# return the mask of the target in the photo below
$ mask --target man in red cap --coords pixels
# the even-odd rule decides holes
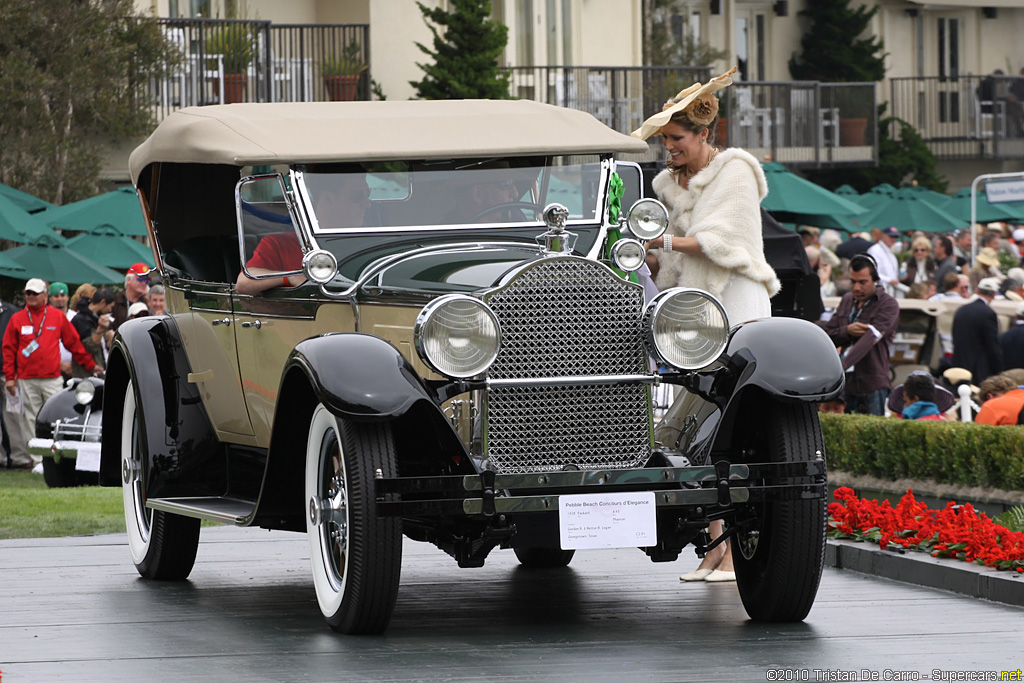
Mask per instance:
[[[144,263],[135,263],[126,271],[124,291],[119,292],[112,312],[113,322],[111,329],[116,330],[122,323],[128,319],[128,310],[132,304],[139,303],[148,304],[147,295],[150,281],[149,274],[151,268]]]
[[[77,332],[61,311],[47,304],[47,284],[38,277],[27,281],[24,291],[26,306],[11,317],[3,337],[2,350],[6,390],[12,396],[20,396],[23,406],[24,424],[29,438],[35,435],[36,417],[46,400],[62,389],[63,383],[60,370],[60,341],[71,353],[73,358],[87,370],[98,376],[103,372],[84,348]]]

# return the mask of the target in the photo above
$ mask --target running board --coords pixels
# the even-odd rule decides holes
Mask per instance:
[[[183,497],[174,498],[149,499],[145,505],[149,508],[183,516],[234,524],[238,526],[248,526],[255,508],[255,502],[227,497]]]

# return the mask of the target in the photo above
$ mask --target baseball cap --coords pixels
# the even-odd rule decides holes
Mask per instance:
[[[148,279],[148,275],[150,268],[147,264],[139,262],[132,265],[127,272],[133,274],[138,278],[142,280]]]
[[[993,277],[986,278],[983,278],[978,284],[977,291],[982,292],[995,293],[999,292],[1000,282],[999,278]]]
[[[899,238],[899,231],[897,227],[893,226],[888,226],[882,230],[882,233],[890,237]]]
[[[1019,227],[1014,229],[1012,235],[1014,241],[1018,243],[1024,242],[1024,227]]]
[[[137,302],[129,306],[127,314],[129,318],[133,318],[138,314],[142,312],[148,313],[148,308],[146,304],[142,302]]]
[[[66,296],[69,292],[67,284],[60,282],[55,282],[50,285],[49,290],[49,295],[53,296],[62,294]]]
[[[26,283],[24,290],[38,293],[47,292],[47,287],[46,282],[39,278],[31,278]]]

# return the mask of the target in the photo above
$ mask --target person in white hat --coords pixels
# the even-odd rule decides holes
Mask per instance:
[[[2,344],[5,386],[10,396],[20,396],[23,404],[24,425],[30,438],[35,435],[36,416],[46,401],[63,387],[60,364],[60,341],[71,353],[73,358],[90,372],[100,376],[103,372],[83,346],[77,332],[62,312],[47,304],[47,283],[38,278],[32,278],[26,282],[24,290],[26,307],[12,316],[5,332]]]
[[[973,384],[979,384],[990,376],[1000,373],[1003,368],[1003,357],[998,341],[998,322],[997,315],[990,305],[999,291],[1000,283],[999,278],[989,277],[981,280],[976,289],[976,299],[960,307],[954,316],[952,329],[953,349],[952,367],[963,368],[971,372]]]
[[[695,83],[665,103],[663,110],[647,119],[632,135],[643,140],[659,134],[669,158],[668,167],[653,179],[653,188],[670,212],[670,224],[664,236],[650,241],[646,247],[656,255],[655,282],[659,289],[674,287],[696,287],[710,292],[721,301],[731,324],[771,316],[770,297],[780,290],[780,282],[764,255],[759,201],[767,194],[767,183],[760,163],[747,152],[734,148],[721,151],[713,144],[719,105],[715,92],[730,85],[735,68],[705,84]],[[734,581],[735,577],[729,543],[724,543],[705,556],[698,569],[680,577],[685,581]],[[694,398],[683,391],[659,425],[656,437],[664,443],[674,443]],[[722,524],[719,520],[709,527],[713,540],[722,534]]]

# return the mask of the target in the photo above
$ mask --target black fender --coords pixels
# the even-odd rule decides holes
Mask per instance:
[[[87,424],[97,424],[102,414],[102,405],[104,380],[97,378],[71,380],[71,384],[49,398],[44,404],[37,415],[35,437],[49,439],[53,437],[54,423],[59,419],[62,423],[83,424],[85,415],[88,409],[89,415]],[[76,397],[75,386],[82,381],[91,382],[96,389],[92,403],[88,406],[79,404]]]
[[[303,531],[306,506],[303,496],[304,450],[311,416],[317,403],[322,403],[339,418],[358,421],[389,422],[394,437],[400,473],[404,476],[431,474],[470,473],[474,470],[464,444],[445,417],[437,400],[411,365],[393,345],[377,337],[361,333],[330,333],[302,341],[294,348],[284,369],[277,400],[266,472],[258,506],[256,523],[265,526]]]
[[[197,385],[187,382],[190,368],[177,326],[170,316],[153,316],[126,321],[118,329],[107,362],[101,447],[100,485],[112,486],[121,485],[121,434],[125,392],[130,380],[136,386],[138,426],[148,459],[147,497],[174,496],[178,488],[189,495],[222,495],[226,488],[224,460],[215,456],[223,450],[203,406]]]
[[[308,378],[319,401],[335,414],[346,419],[362,421],[394,420],[407,414],[416,403],[425,400],[433,404],[432,395],[412,366],[393,345],[377,337],[361,333],[331,333],[305,340],[296,345],[286,365],[285,375],[292,366],[300,368]]]
[[[749,386],[757,386],[769,394],[783,399],[810,402],[820,402],[837,397],[844,386],[844,372],[835,345],[818,325],[798,318],[765,318],[744,323],[732,332],[726,352],[737,366],[742,363],[733,392],[733,396]]]
[[[822,329],[813,323],[797,318],[766,318],[743,323],[733,330],[726,351],[728,362],[725,371],[702,373],[708,380],[704,385],[712,387],[708,397],[718,408],[708,407],[703,412],[703,420],[685,451],[688,456],[695,459],[710,451],[728,451],[732,446],[734,433],[752,411],[763,411],[765,400],[813,402],[825,401],[837,397],[844,388],[845,375],[835,346]],[[702,384],[695,380],[694,387]]]

